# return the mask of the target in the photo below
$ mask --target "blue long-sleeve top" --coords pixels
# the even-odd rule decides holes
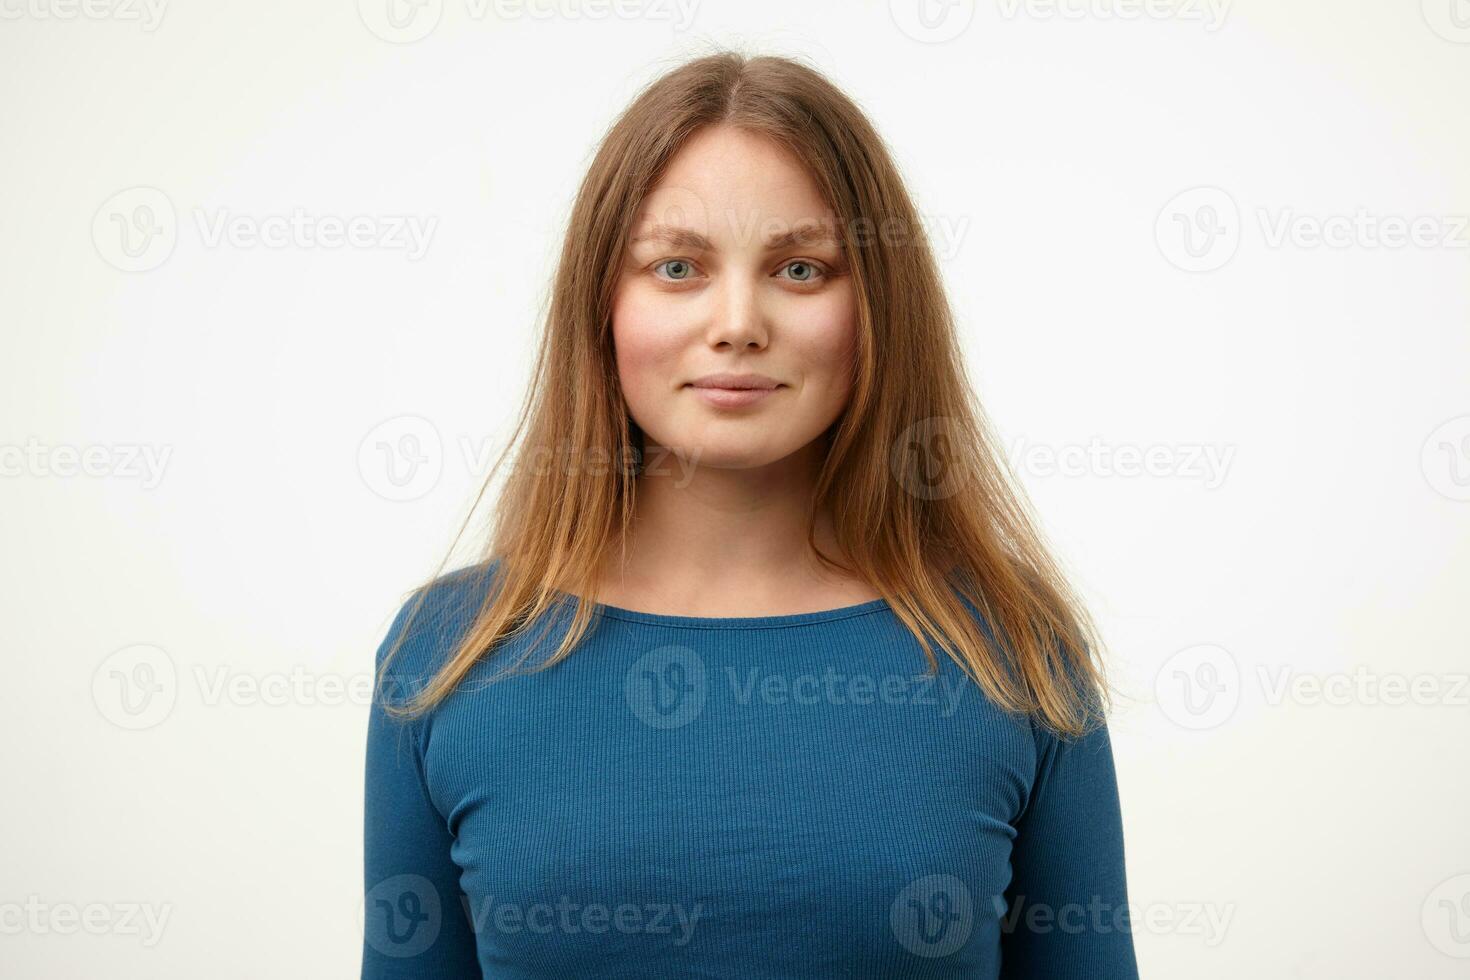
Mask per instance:
[[[487,587],[484,564],[433,583],[372,707],[366,748],[364,978],[732,978],[928,978],[1114,980],[1137,977],[1127,900],[1120,807],[1108,729],[1062,741],[1024,717],[1004,713],[940,650],[935,676],[914,637],[883,599],[812,613],[716,618],[653,614],[599,604],[597,625],[568,658],[544,671],[485,681],[510,658],[518,659],[541,627],[502,641],[505,650],[478,664],[446,701],[410,722],[389,717],[380,702],[404,697],[427,681],[468,625]],[[553,651],[570,614],[552,620],[530,664]],[[378,663],[403,631],[410,598],[378,650]]]

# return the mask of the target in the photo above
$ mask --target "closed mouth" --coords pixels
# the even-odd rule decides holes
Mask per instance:
[[[772,379],[761,376],[710,375],[686,384],[686,387],[735,391],[760,390],[774,390],[785,385]]]

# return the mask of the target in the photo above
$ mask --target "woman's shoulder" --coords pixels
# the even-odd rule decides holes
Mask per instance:
[[[492,586],[497,562],[492,559],[446,573],[413,590],[403,602],[378,650],[377,659],[379,667],[391,656],[390,673],[402,679],[427,677],[440,668],[472,625]]]

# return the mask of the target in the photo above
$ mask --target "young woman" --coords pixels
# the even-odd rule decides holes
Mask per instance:
[[[645,89],[608,132],[579,191],[566,237],[535,376],[513,443],[519,448],[482,562],[432,580],[405,603],[378,652],[379,686],[367,743],[364,978],[1018,978],[1094,980],[1135,977],[1119,805],[1093,626],[1043,547],[967,385],[950,313],[914,207],[879,137],[853,103],[814,70],[787,59],[720,53],[679,66]]]

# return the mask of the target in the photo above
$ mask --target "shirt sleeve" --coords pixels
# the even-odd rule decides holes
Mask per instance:
[[[1128,906],[1121,813],[1110,737],[1105,723],[1100,722],[1088,735],[1064,741],[1032,724],[1038,749],[1037,775],[1024,810],[1015,825],[1018,832],[1012,848],[1012,879],[1006,890],[1001,935],[1001,980],[1138,980],[1130,910]]]
[[[446,821],[431,800],[424,775],[420,719],[402,721],[385,713],[382,702],[400,700],[410,689],[394,671],[376,683],[367,732],[365,786],[363,948],[361,966],[362,980],[438,980],[442,978],[480,977],[474,935],[466,915],[458,868],[451,858],[452,837]],[[393,659],[407,672],[421,660],[427,638],[410,638]],[[379,669],[401,630],[411,601],[400,611],[375,657]]]

